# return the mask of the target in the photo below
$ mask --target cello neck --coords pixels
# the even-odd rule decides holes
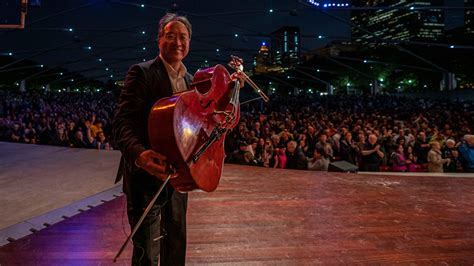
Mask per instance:
[[[243,61],[241,58],[231,55],[231,60],[228,65],[238,73],[242,73],[245,78],[245,81],[253,88],[255,92],[257,92],[264,101],[267,102],[269,101],[269,97],[253,82],[243,70]]]

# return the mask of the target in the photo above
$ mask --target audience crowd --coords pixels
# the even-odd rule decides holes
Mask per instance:
[[[260,109],[258,105],[248,107],[242,112],[240,124],[227,136],[226,143],[227,161],[233,163],[292,169],[327,170],[332,161],[346,161],[358,167],[359,171],[391,171],[474,172],[474,102],[465,100],[437,100],[433,99],[393,96],[311,96],[305,95],[300,97],[274,97],[268,105]]]
[[[110,140],[110,125],[116,104],[116,98],[111,93],[103,92],[90,92],[86,93],[66,92],[22,92],[0,91],[0,140],[20,143],[52,145],[78,148],[113,149]]]
[[[382,95],[376,96],[303,96],[273,97],[269,103],[253,102],[242,106],[241,119],[237,127],[226,135],[226,162],[264,167],[326,171],[331,163],[337,161],[346,161],[358,167],[360,171],[387,171],[474,172],[474,105],[473,101],[406,97]],[[113,149],[114,145],[111,141],[110,128],[117,100],[116,96],[109,92],[22,92],[0,91],[0,141],[63,146],[76,148]]]

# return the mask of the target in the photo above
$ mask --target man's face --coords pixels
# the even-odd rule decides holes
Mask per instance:
[[[419,137],[420,135],[420,139],[424,141],[426,138],[426,136],[424,132],[420,132]]]
[[[320,136],[320,141],[322,142],[326,142],[327,140],[327,136],[323,134],[323,135]]]
[[[474,145],[474,137],[471,137],[467,138],[466,142],[470,145]]]
[[[163,58],[167,62],[171,65],[181,62],[185,58],[189,51],[189,44],[190,42],[189,33],[186,27],[183,23],[177,21],[173,21],[165,25],[163,32],[163,35],[159,39],[159,45],[160,53]]]
[[[455,144],[454,142],[448,141],[447,140],[446,145],[448,148],[454,148]]]
[[[374,135],[370,135],[368,139],[369,143],[373,145],[377,142],[377,137]]]
[[[296,149],[296,147],[290,143],[287,144],[287,149],[289,153],[294,153]]]

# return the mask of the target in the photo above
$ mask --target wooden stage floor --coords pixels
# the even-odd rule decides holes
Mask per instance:
[[[187,265],[273,265],[358,264],[473,265],[474,258],[474,178],[449,177],[365,175],[270,169],[226,164],[220,186],[214,193],[194,192],[190,194],[188,217],[188,240]],[[104,204],[4,246],[0,248],[0,265],[129,265],[131,250],[130,244],[118,263],[113,264],[112,259],[129,232],[128,225],[124,211],[124,198],[120,197]]]

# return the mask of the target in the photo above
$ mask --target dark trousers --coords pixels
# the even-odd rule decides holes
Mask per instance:
[[[379,170],[379,165],[378,163],[376,164],[362,163],[361,168],[362,171],[374,172],[378,172]]]
[[[133,243],[133,250],[132,265],[158,265],[159,260],[161,265],[185,265],[186,243],[186,227],[187,193],[180,193],[175,191],[169,185],[162,191],[165,195],[165,200],[157,200],[132,239]],[[128,217],[132,229],[138,221],[146,206],[130,206],[133,202],[128,199]]]

